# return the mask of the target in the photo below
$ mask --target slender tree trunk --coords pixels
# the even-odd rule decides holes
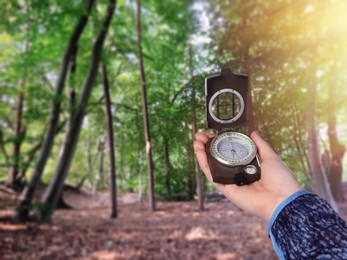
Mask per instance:
[[[307,153],[305,149],[302,149],[303,145],[302,146],[302,141],[300,137],[300,127],[301,125],[298,116],[301,112],[299,113],[295,105],[291,105],[291,114],[293,115],[294,121],[292,133],[292,137],[294,141],[297,154],[301,167],[307,181],[310,179],[310,176],[307,161],[304,159],[307,158]]]
[[[138,148],[139,154],[138,152],[139,158],[139,171],[138,169],[139,175],[139,179],[138,194],[138,198],[140,202],[143,202],[144,200],[144,184],[143,180],[144,168],[144,156],[143,143],[141,129],[140,116],[137,110],[136,109],[135,120],[135,124],[138,131],[138,140],[142,140],[138,142],[139,147]]]
[[[188,196],[189,200],[192,200],[194,197],[194,186],[192,174],[193,170],[192,169],[192,163],[191,146],[191,141],[187,140],[185,142],[185,147],[187,168],[187,172],[186,177],[187,175],[188,192]]]
[[[299,161],[303,172],[306,173],[307,171],[304,159],[303,151],[302,151],[298,141],[298,139],[295,133],[293,135],[296,149],[298,157],[299,157]]]
[[[76,50],[79,39],[88,21],[88,18],[92,8],[94,0],[87,0],[86,5],[86,12],[81,17],[70,39],[61,63],[60,73],[56,85],[49,124],[45,133],[41,149],[32,174],[27,186],[21,195],[19,205],[17,208],[17,219],[24,220],[28,218],[30,204],[31,204],[36,188],[39,183],[47,161],[54,143],[55,132],[59,123],[60,108],[61,104],[60,97],[63,91],[68,71],[69,64],[75,50]]]
[[[77,185],[76,187],[78,190],[82,188],[85,182],[89,176],[90,176],[93,169],[93,163],[92,154],[91,150],[92,150],[91,144],[91,140],[90,135],[88,135],[86,147],[87,166],[87,173],[82,177],[80,181]]]
[[[124,165],[123,160],[122,153],[120,150],[119,156],[120,154],[119,159],[119,168],[118,181],[117,181],[119,189],[121,190],[119,191],[123,191],[124,189],[123,185],[124,181]],[[121,147],[121,143],[119,146]]]
[[[195,167],[196,183],[197,187],[198,205],[198,209],[201,211],[205,210],[204,209],[204,199],[202,182],[201,178],[201,174],[200,170],[196,157],[193,158],[195,158],[194,163],[195,161]],[[195,133],[197,133],[197,129],[196,114],[195,107],[194,105],[192,116],[192,127],[193,141],[195,138]]]
[[[313,177],[313,190],[318,194],[327,200],[330,205],[337,211],[337,206],[331,193],[331,192],[326,174],[322,165],[321,158],[320,149],[318,141],[316,123],[316,96],[317,94],[316,85],[313,81],[308,87],[307,96],[306,118],[306,122],[308,135],[308,152],[309,164]]]
[[[97,153],[92,158],[91,149],[92,151],[90,136],[88,136],[87,145],[87,172],[82,178],[78,185],[77,184],[76,188],[79,189],[83,186],[85,181],[88,180],[89,184],[90,184],[89,187],[92,187],[93,185],[91,179],[91,178],[93,175],[93,167],[96,163],[98,159],[100,152],[101,139],[99,137],[98,142],[96,145],[97,147]],[[93,192],[92,188],[91,189]]]
[[[300,148],[303,152],[303,155],[305,160],[307,171],[306,175],[308,179],[312,178],[312,174],[311,172],[308,154],[308,149],[305,145],[305,141],[307,143],[302,135],[298,135],[297,137],[298,139],[298,143],[300,147]]]
[[[95,193],[97,189],[97,184],[99,180],[99,170],[94,174],[94,166],[96,166],[98,161],[103,160],[101,159],[103,156],[103,138],[101,135],[98,139],[97,146],[97,152],[95,156],[90,169],[92,170],[89,173],[89,181],[92,193]],[[100,167],[100,162],[99,164]]]
[[[24,71],[23,78],[19,81],[18,88],[20,93],[19,93],[17,101],[15,120],[15,124],[13,130],[14,143],[12,148],[12,162],[9,169],[7,178],[6,185],[14,189],[19,189],[19,186],[21,186],[21,178],[18,178],[20,163],[21,163],[20,152],[21,147],[25,134],[25,130],[22,129],[22,119],[23,109],[24,97],[23,93],[25,84],[26,72]],[[29,41],[26,39],[24,47],[24,53],[28,52],[29,46]],[[29,30],[29,21],[26,24],[26,29]]]
[[[150,132],[150,128],[148,116],[146,81],[145,76],[143,61],[142,47],[141,40],[141,5],[140,0],[136,0],[137,13],[136,18],[137,39],[138,57],[138,64],[140,75],[142,90],[142,101],[143,111],[144,125],[146,145],[147,162],[148,172],[148,192],[149,208],[151,211],[155,211],[154,183],[153,168],[152,152]]]
[[[168,199],[170,200],[171,198],[170,178],[170,163],[169,150],[169,146],[168,141],[165,141],[164,150],[164,165],[165,183],[165,191]]]
[[[38,219],[42,221],[50,221],[52,215],[56,207],[58,199],[62,191],[63,186],[72,161],[77,144],[83,120],[91,93],[92,89],[98,70],[104,41],[114,12],[116,0],[109,0],[103,24],[100,30],[93,47],[92,54],[87,77],[83,85],[82,91],[73,117],[72,123],[65,136],[61,156],[59,156],[55,173],[41,200],[41,207],[34,213]]]
[[[195,169],[196,183],[198,202],[198,209],[201,211],[205,210],[204,209],[204,198],[202,182],[200,169],[195,155],[194,157]],[[193,100],[192,104],[193,108],[192,115],[192,136],[193,136],[192,140],[195,140],[195,133],[197,133],[197,128],[196,113],[195,102],[195,86],[193,86],[192,95],[192,100]]]
[[[195,133],[197,133],[197,129],[196,110],[196,105],[195,86],[193,81],[192,81],[194,76],[193,69],[193,57],[192,46],[190,42],[188,46],[189,48],[189,67],[191,82],[192,93],[191,95],[192,117],[192,140],[195,140]],[[198,209],[201,211],[205,210],[204,209],[204,199],[203,188],[200,169],[195,155],[194,157],[195,169],[196,185],[198,201]]]
[[[42,138],[35,146],[34,145],[28,153],[27,151],[28,156],[25,161],[25,162],[22,163],[22,167],[20,175],[18,176],[18,180],[22,180],[26,175],[26,173],[31,164],[31,163],[35,157],[36,153],[38,152],[42,145],[43,139],[43,135]],[[66,120],[63,120],[59,125],[56,130],[55,135],[57,135],[63,128],[66,122]]]
[[[141,149],[139,157],[140,158],[140,162],[139,177],[139,187],[138,198],[141,203],[144,199],[143,190],[143,170],[144,158],[142,149]]]
[[[247,110],[248,126],[248,130],[249,134],[253,132],[256,128],[256,124],[254,114],[253,103],[252,94],[252,90],[251,85],[252,87],[251,80],[251,73],[249,69],[248,81],[248,85],[247,100]]]
[[[23,78],[19,84],[20,92],[21,92],[18,97],[17,103],[16,114],[16,122],[13,130],[14,142],[12,152],[12,163],[9,169],[6,183],[6,187],[7,186],[17,190],[19,183],[17,183],[17,179],[19,171],[20,157],[20,150],[23,139],[22,123],[23,101],[23,92],[24,80]]]
[[[343,202],[346,200],[344,195],[342,181],[343,169],[342,160],[346,150],[345,146],[340,143],[337,136],[336,123],[336,106],[334,101],[337,99],[337,89],[332,86],[330,89],[329,97],[328,101],[330,106],[328,116],[328,133],[330,148],[331,159],[329,180],[331,185],[331,188],[334,199],[338,202]]]
[[[111,100],[109,90],[109,84],[107,72],[105,64],[103,64],[102,67],[103,82],[105,98],[105,107],[107,122],[108,143],[109,153],[110,180],[111,214],[111,218],[117,218],[117,206],[116,173],[116,166],[114,146],[112,115],[111,106]]]
[[[94,194],[99,190],[97,189],[102,188],[103,184],[104,166],[104,155],[105,149],[104,138],[102,135],[99,139],[99,143],[98,150],[100,155],[99,162],[99,168],[95,179],[94,184],[92,191]],[[100,184],[101,182],[101,186]]]
[[[0,130],[0,150],[2,154],[6,164],[7,165],[9,166],[10,163],[8,154],[7,153],[4,145],[5,143],[3,137],[3,133],[1,129]]]

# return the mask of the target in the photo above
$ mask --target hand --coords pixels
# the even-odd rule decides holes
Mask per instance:
[[[257,132],[252,132],[251,137],[257,147],[259,155],[261,159],[261,179],[249,185],[242,186],[238,186],[234,184],[219,184],[213,182],[209,166],[205,149],[205,145],[209,139],[213,137],[213,134],[209,134],[199,133],[195,134],[196,141],[194,143],[194,149],[200,166],[209,181],[219,190],[232,202],[246,211],[261,217],[266,220],[269,221],[276,207],[288,197],[298,191],[302,189],[292,173],[268,144],[261,138]]]

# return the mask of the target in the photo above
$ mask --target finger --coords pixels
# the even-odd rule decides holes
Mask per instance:
[[[205,144],[208,142],[209,138],[209,136],[202,132],[197,133],[195,134],[195,138],[196,140],[201,142]]]
[[[212,181],[212,177],[210,172],[210,168],[209,167],[204,143],[200,141],[195,141],[194,144],[194,148],[196,156],[197,159],[200,166],[200,167],[205,174],[209,181]]]
[[[215,134],[213,133],[207,133],[207,135],[210,139],[211,138],[215,137]]]
[[[263,160],[273,158],[278,158],[277,154],[275,153],[271,147],[266,141],[262,139],[257,131],[254,131],[251,133],[251,137],[255,144],[256,144],[261,160]]]
[[[194,144],[194,148],[196,155],[197,160],[201,169],[204,173],[209,182],[213,184],[213,186],[219,190],[223,193],[224,187],[225,185],[213,182],[213,180],[210,169],[208,163],[207,155],[205,150],[205,146],[203,142],[199,141],[195,141]]]

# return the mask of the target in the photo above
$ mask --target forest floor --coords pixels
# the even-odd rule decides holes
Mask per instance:
[[[149,211],[146,203],[138,203],[136,194],[127,194],[121,198],[118,207],[118,219],[110,220],[109,195],[107,191],[96,194],[91,194],[84,192],[65,191],[64,199],[74,209],[56,210],[51,224],[39,224],[31,222],[21,224],[12,222],[10,218],[13,214],[13,209],[17,199],[16,195],[5,192],[0,189],[0,259],[168,259],[200,259],[277,259],[266,232],[267,228],[266,223],[260,219],[244,212],[221,197],[214,201],[207,201],[203,212],[197,211],[197,202],[171,202],[157,201],[157,210],[153,213]],[[339,204],[341,216],[347,221],[347,203]]]

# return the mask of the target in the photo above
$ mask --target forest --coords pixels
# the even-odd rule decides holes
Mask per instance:
[[[3,14],[0,19],[0,254],[6,259],[164,259],[200,259],[202,254],[208,259],[277,259],[266,233],[266,224],[229,203],[207,180],[197,164],[193,148],[194,134],[198,132],[214,132],[206,126],[205,101],[205,78],[226,68],[236,73],[246,74],[249,80],[247,133],[256,129],[294,173],[302,187],[325,198],[343,219],[347,220],[347,160],[345,154],[347,139],[347,39],[346,0],[187,0],[183,1],[127,0],[62,0],[46,1],[0,0]],[[228,247],[228,240],[234,243]]]

